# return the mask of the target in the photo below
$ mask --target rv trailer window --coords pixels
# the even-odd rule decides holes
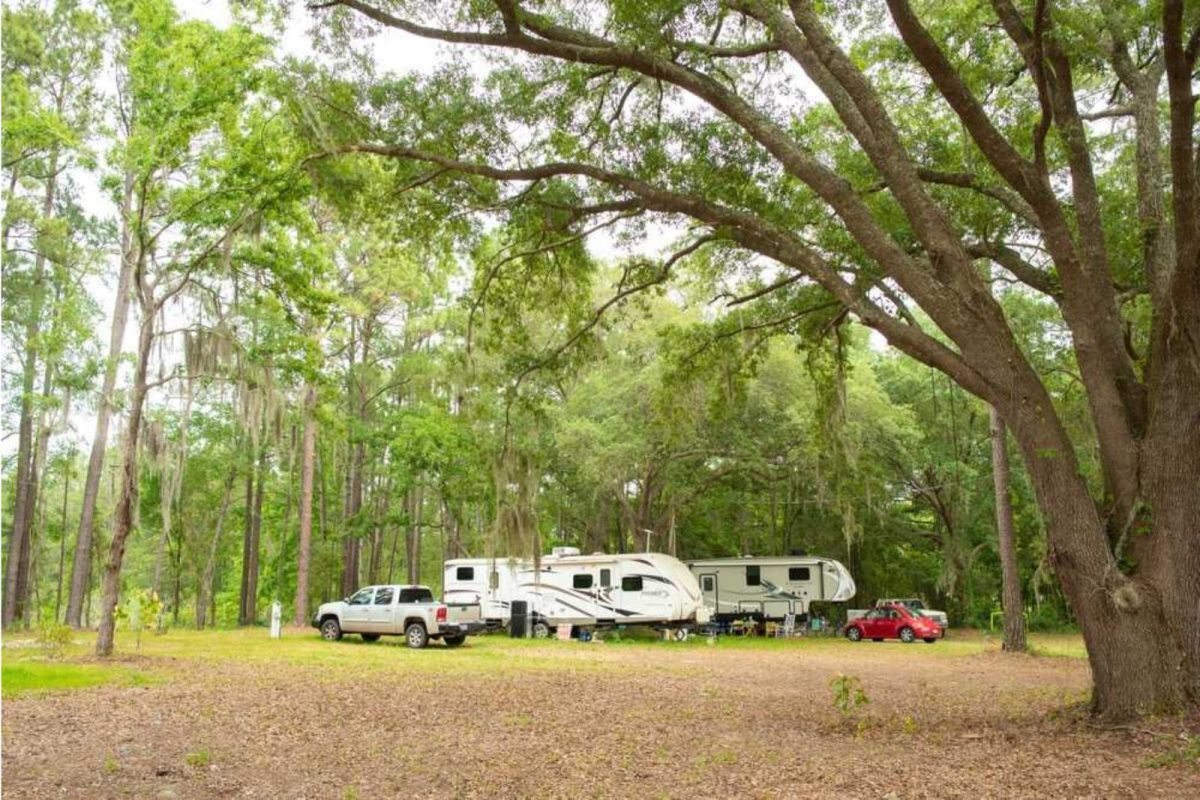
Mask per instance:
[[[593,576],[590,574],[575,574],[573,577],[573,587],[577,589],[589,589],[593,584]]]
[[[600,569],[600,587],[611,587],[611,570],[607,568]]]
[[[622,578],[622,585],[621,587],[623,591],[642,591],[643,587],[643,580],[642,576],[627,576]]]
[[[494,570],[490,574],[490,578],[489,583],[490,589],[494,590],[498,589],[499,582],[499,578],[498,571]]]
[[[746,586],[756,586],[761,584],[760,573],[760,567],[756,565],[746,567]]]
[[[459,566],[456,570],[456,580],[463,581],[474,581],[474,568],[467,566]]]
[[[706,593],[710,593],[714,591],[715,578],[707,575],[702,577],[702,591]]]
[[[789,567],[789,581],[806,581],[810,580],[810,569],[807,567]]]
[[[393,587],[380,587],[377,591],[374,604],[377,605],[391,605],[394,595],[394,591]]]

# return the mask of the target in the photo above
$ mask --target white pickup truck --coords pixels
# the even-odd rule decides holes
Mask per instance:
[[[311,622],[326,640],[337,641],[346,633],[357,633],[367,642],[377,641],[382,635],[403,635],[409,647],[422,648],[431,640],[441,639],[447,646],[455,647],[464,643],[468,634],[482,628],[478,615],[478,606],[470,607],[455,606],[453,616],[446,604],[436,602],[430,588],[418,585],[382,585],[362,588],[344,600],[321,604]],[[469,618],[471,608],[475,609],[474,620]]]

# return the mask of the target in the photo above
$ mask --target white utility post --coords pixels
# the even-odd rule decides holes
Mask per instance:
[[[270,637],[276,639],[281,638],[281,616],[282,610],[280,601],[273,601],[271,608],[271,620]]]

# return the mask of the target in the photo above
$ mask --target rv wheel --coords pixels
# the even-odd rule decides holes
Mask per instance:
[[[685,642],[689,635],[689,631],[685,628],[676,629],[673,633],[673,637],[675,641],[680,642]]]
[[[545,622],[539,621],[534,623],[532,630],[532,636],[536,639],[545,639],[549,637],[550,631],[549,627]]]

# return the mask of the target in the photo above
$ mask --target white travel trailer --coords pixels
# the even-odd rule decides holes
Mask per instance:
[[[746,557],[688,561],[688,567],[697,578],[704,603],[715,611],[714,618],[719,621],[751,616],[767,619],[781,619],[788,614],[807,615],[812,601],[842,602],[851,599],[856,591],[855,583],[846,567],[836,560],[813,556]]]
[[[624,625],[650,625],[684,630],[707,622],[709,613],[702,600],[698,582],[683,563],[671,556],[655,553],[581,555],[576,548],[560,547],[541,559],[537,569],[532,559],[488,558],[455,559],[445,562],[443,600],[448,604],[480,604],[482,618],[493,627],[507,624],[511,618],[511,602],[521,600],[528,602],[535,635],[545,635],[556,626],[566,624],[589,627]]]

